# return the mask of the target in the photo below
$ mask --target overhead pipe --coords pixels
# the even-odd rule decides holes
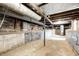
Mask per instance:
[[[45,15],[44,14],[45,19],[49,21],[51,25],[52,24],[53,26],[53,22]]]
[[[42,16],[43,14],[43,10],[39,7],[37,7],[39,6],[34,3],[22,3],[25,5],[29,7],[33,10],[38,14]]]
[[[0,12],[1,16],[2,15],[6,14],[4,15],[15,18],[22,20],[26,22],[29,22],[37,24],[38,25],[45,26],[47,25],[45,25],[41,22],[37,21],[33,19],[29,20],[29,17],[25,16],[27,17],[22,17],[24,16],[14,14],[14,13],[7,10],[5,11],[7,12],[1,11]],[[26,21],[26,19],[27,19],[27,20]]]
[[[37,10],[37,12],[41,14],[42,16],[43,14],[43,10],[35,4],[34,3],[30,3],[30,4],[33,8]]]
[[[5,7],[13,11],[15,11],[15,12],[20,14],[26,16],[30,17],[36,20],[41,20],[41,16],[38,15],[27,7],[21,4],[22,3],[16,3],[18,4],[14,3],[0,3],[0,7],[1,6]]]
[[[1,28],[4,22],[5,18],[5,12],[2,20],[0,24],[0,28]]]
[[[40,13],[41,17],[42,16],[52,24],[54,23],[45,15],[45,14],[42,9],[35,4],[33,3],[27,3],[29,4],[25,4],[27,5],[35,10],[39,13]]]

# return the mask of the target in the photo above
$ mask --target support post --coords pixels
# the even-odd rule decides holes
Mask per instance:
[[[62,35],[64,35],[64,25],[60,25],[61,36]]]
[[[30,34],[30,41],[32,41],[32,27],[31,25]],[[30,21],[33,21],[31,19],[30,17]]]
[[[45,33],[46,35],[45,30],[45,25],[44,27],[44,47],[46,44],[46,42]],[[44,19],[44,26],[46,22],[45,19],[44,17]]]

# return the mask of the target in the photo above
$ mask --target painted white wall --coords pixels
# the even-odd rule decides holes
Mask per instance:
[[[71,25],[72,23],[71,27],[71,30],[78,31],[79,25],[79,20],[75,19],[73,21],[72,19]]]
[[[45,35],[46,39],[47,40],[65,40],[65,36],[56,35],[53,31],[54,30],[49,29],[51,30],[46,30],[46,37]],[[42,30],[42,39],[44,39],[44,38],[43,35],[44,37],[44,32]]]
[[[74,29],[73,27],[73,30],[77,30],[77,20],[75,18],[73,25]]]
[[[24,33],[18,33],[14,34],[10,34],[4,35],[0,35],[0,53],[4,52],[18,46],[19,45],[25,44],[25,38],[24,40],[25,36],[24,38]]]

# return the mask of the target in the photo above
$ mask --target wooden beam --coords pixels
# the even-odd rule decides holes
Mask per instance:
[[[77,16],[75,17],[79,16],[79,8],[71,10],[58,13],[50,15],[47,15],[51,17],[48,17],[52,20],[53,19],[65,18],[69,17],[73,17]]]
[[[49,3],[43,3],[37,6],[39,6],[40,7],[45,5]]]

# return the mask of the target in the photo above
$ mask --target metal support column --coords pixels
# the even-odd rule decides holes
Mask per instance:
[[[30,41],[32,41],[32,26],[29,27],[31,27],[30,32]],[[30,21],[33,21],[31,19],[30,17]]]
[[[45,34],[46,34],[45,30],[45,26],[44,27],[44,47],[46,44],[46,39]],[[44,25],[46,24],[45,17],[44,19]]]

